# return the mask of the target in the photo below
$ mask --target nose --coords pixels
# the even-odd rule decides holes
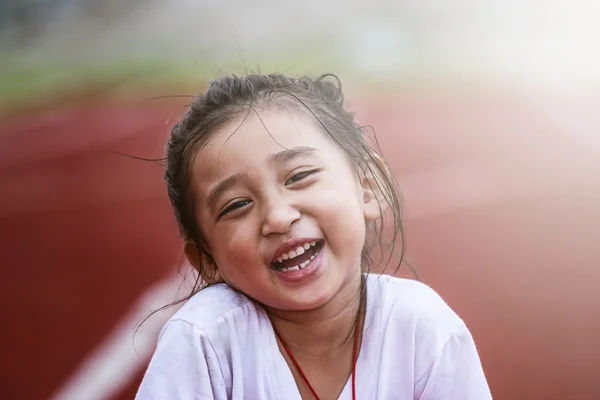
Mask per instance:
[[[264,237],[272,234],[283,234],[288,232],[293,224],[300,218],[301,214],[299,210],[279,199],[278,201],[270,202],[264,206],[263,220],[262,223],[261,232]]]

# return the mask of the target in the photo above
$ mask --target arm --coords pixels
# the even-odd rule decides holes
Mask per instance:
[[[184,321],[173,320],[167,323],[161,332],[156,350],[151,360],[136,396],[136,400],[227,400],[227,392],[220,368],[218,355],[208,338],[194,326]]]
[[[415,398],[421,400],[459,399],[464,400],[487,400],[492,398],[482,367],[475,344],[470,333],[465,326],[447,341],[443,348],[441,353],[432,363],[415,385]]]

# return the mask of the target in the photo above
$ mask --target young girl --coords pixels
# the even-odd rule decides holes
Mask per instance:
[[[168,144],[166,177],[168,192],[183,235],[187,258],[199,273],[196,287],[183,307],[166,323],[136,398],[142,400],[311,399],[438,399],[483,400],[491,398],[475,345],[465,324],[432,289],[417,281],[370,273],[375,245],[380,245],[379,257],[389,261],[393,247],[382,245],[383,234],[401,235],[400,204],[396,185],[382,157],[368,145],[364,131],[344,109],[340,84],[334,76],[296,78],[274,74],[226,77],[212,83],[204,95],[196,98],[182,120],[174,127]],[[393,220],[390,228],[383,222]]]

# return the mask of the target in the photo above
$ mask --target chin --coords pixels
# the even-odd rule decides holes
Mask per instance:
[[[332,298],[328,298],[326,299],[306,299],[306,301],[295,301],[294,307],[289,310],[304,311],[310,311],[314,310],[319,309],[327,305]]]
[[[294,296],[290,296],[280,303],[285,304],[285,309],[291,311],[309,311],[318,309],[323,307],[330,303],[333,298],[339,293],[339,290],[335,291],[330,289],[322,289],[317,291],[313,289],[302,293],[298,293]]]

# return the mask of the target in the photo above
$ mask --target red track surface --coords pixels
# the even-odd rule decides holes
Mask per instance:
[[[437,289],[469,325],[476,339],[495,399],[600,399],[597,373],[600,369],[600,322],[599,313],[600,254],[594,244],[600,225],[600,148],[582,144],[567,128],[529,106],[511,99],[474,95],[458,100],[437,95],[427,99],[393,99],[380,104],[366,103],[357,110],[361,122],[375,126],[384,152],[401,181],[406,202],[408,251],[426,283]],[[2,334],[2,399],[45,399],[77,370],[82,360],[108,333],[119,318],[150,285],[169,275],[180,257],[177,230],[163,189],[162,170],[155,165],[118,156],[115,151],[147,157],[160,157],[173,115],[181,111],[178,104],[147,103],[134,106],[99,105],[56,109],[31,116],[14,117],[0,124],[0,234],[1,296],[5,312]],[[137,383],[136,379],[114,399],[131,399]]]

